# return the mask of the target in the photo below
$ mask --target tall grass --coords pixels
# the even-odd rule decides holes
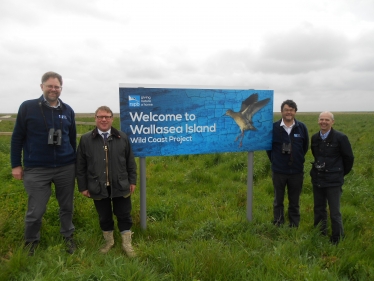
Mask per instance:
[[[277,228],[271,224],[273,195],[270,164],[264,151],[254,152],[253,220],[249,223],[246,218],[247,183],[247,153],[231,153],[161,157],[150,157],[146,159],[147,195],[147,229],[143,231],[140,227],[139,187],[133,196],[134,242],[139,258],[129,260],[121,251],[119,233],[115,232],[116,246],[106,255],[99,254],[98,249],[103,242],[96,212],[92,201],[82,196],[76,190],[74,222],[79,249],[72,255],[65,253],[63,242],[59,234],[58,205],[52,195],[43,222],[41,244],[34,257],[29,258],[23,249],[23,221],[26,208],[26,197],[22,182],[12,179],[9,160],[10,136],[0,136],[0,180],[2,184],[0,191],[0,280],[210,280],[374,280],[374,248],[373,244],[374,226],[374,181],[372,163],[374,155],[373,113],[337,113],[335,128],[347,134],[352,144],[355,156],[354,168],[346,178],[342,200],[342,212],[346,238],[337,246],[331,245],[326,237],[321,237],[313,227],[313,199],[309,173],[312,156],[308,151],[305,167],[305,181],[301,198],[301,221],[299,229]],[[298,113],[297,118],[306,124],[311,135],[318,131],[317,114],[307,113]],[[87,131],[93,127],[80,125],[78,134]],[[0,131],[10,131],[1,126],[6,126],[3,120],[0,124]],[[118,119],[115,124],[118,128]]]

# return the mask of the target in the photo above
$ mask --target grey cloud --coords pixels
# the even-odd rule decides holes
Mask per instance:
[[[9,24],[13,25],[13,27],[17,27],[18,23],[26,24],[31,25],[35,25],[42,21],[43,18],[39,16],[40,10],[35,6],[34,2],[28,2],[17,0],[10,0],[6,1],[0,1],[0,29],[7,29]]]
[[[374,55],[373,51],[374,45],[374,28],[366,32],[356,39],[352,47],[350,60],[347,63],[349,67],[356,71],[361,72],[371,72],[374,76]]]
[[[41,74],[49,70],[57,71],[62,74],[64,81],[62,100],[72,106],[76,112],[92,112],[99,106],[105,104],[111,107],[115,112],[119,112],[118,97],[118,83],[227,86],[274,90],[274,110],[278,111],[278,107],[284,99],[291,98],[297,101],[300,111],[339,110],[373,110],[374,99],[372,78],[374,70],[374,56],[372,51],[374,44],[374,31],[370,30],[356,38],[326,29],[316,28],[311,24],[304,24],[289,32],[270,34],[259,39],[262,44],[257,51],[250,48],[251,40],[224,49],[220,46],[214,47],[205,57],[199,54],[198,44],[201,43],[202,50],[207,50],[210,46],[196,40],[195,45],[186,45],[190,39],[183,36],[177,37],[186,42],[175,47],[175,38],[167,38],[167,34],[160,31],[160,36],[164,36],[157,46],[152,40],[159,39],[151,33],[149,42],[136,40],[145,38],[143,34],[133,33],[123,27],[129,17],[123,12],[115,12],[108,17],[105,11],[101,11],[96,1],[28,1],[0,1],[0,29],[2,37],[0,44],[0,78],[1,111],[16,112],[20,103],[24,100],[37,97],[42,93],[39,87]],[[53,17],[57,18],[56,23],[66,23],[66,27],[59,25],[55,35],[47,33],[45,37],[22,37],[30,35],[40,35],[54,23]],[[99,28],[97,32],[85,32],[91,25]],[[350,99],[352,95],[360,97],[366,103]],[[76,26],[69,24],[82,15]],[[77,31],[73,39],[71,31]]]
[[[348,54],[350,43],[348,39],[343,36],[328,30],[306,27],[302,27],[283,34],[275,34],[266,37],[263,43],[263,47],[258,57],[257,64],[257,69],[266,73],[276,73],[291,74],[309,72],[333,67],[342,64]]]

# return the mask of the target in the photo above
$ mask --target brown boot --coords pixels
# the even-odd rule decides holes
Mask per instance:
[[[135,251],[134,250],[131,244],[132,239],[131,237],[133,233],[134,232],[128,231],[121,234],[122,238],[122,247],[125,252],[126,253],[128,257],[132,258],[136,257]]]
[[[112,248],[114,244],[113,231],[103,231],[103,236],[105,240],[106,244],[100,249],[100,252],[105,254],[106,253]]]

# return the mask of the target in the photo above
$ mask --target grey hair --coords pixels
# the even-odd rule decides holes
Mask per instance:
[[[325,112],[321,112],[319,116],[319,117],[323,114],[329,114],[331,116],[332,120],[334,120],[334,116],[333,113],[332,113],[328,111],[323,111]]]

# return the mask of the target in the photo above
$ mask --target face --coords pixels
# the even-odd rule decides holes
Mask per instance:
[[[321,113],[319,117],[318,123],[320,127],[321,132],[324,133],[328,132],[331,128],[334,123],[334,119],[333,121],[331,114],[327,113]]]
[[[113,117],[110,112],[100,110],[96,113],[95,120],[97,128],[104,132],[109,130],[111,128],[113,121]]]
[[[293,122],[294,118],[295,118],[296,112],[295,108],[290,107],[286,104],[285,104],[282,110],[281,115],[282,113],[282,118],[285,123],[288,122]]]
[[[57,105],[59,96],[60,96],[62,89],[62,88],[58,79],[56,78],[52,78],[53,77],[50,78],[42,84],[40,85],[43,92],[43,94],[46,100],[52,105]]]

